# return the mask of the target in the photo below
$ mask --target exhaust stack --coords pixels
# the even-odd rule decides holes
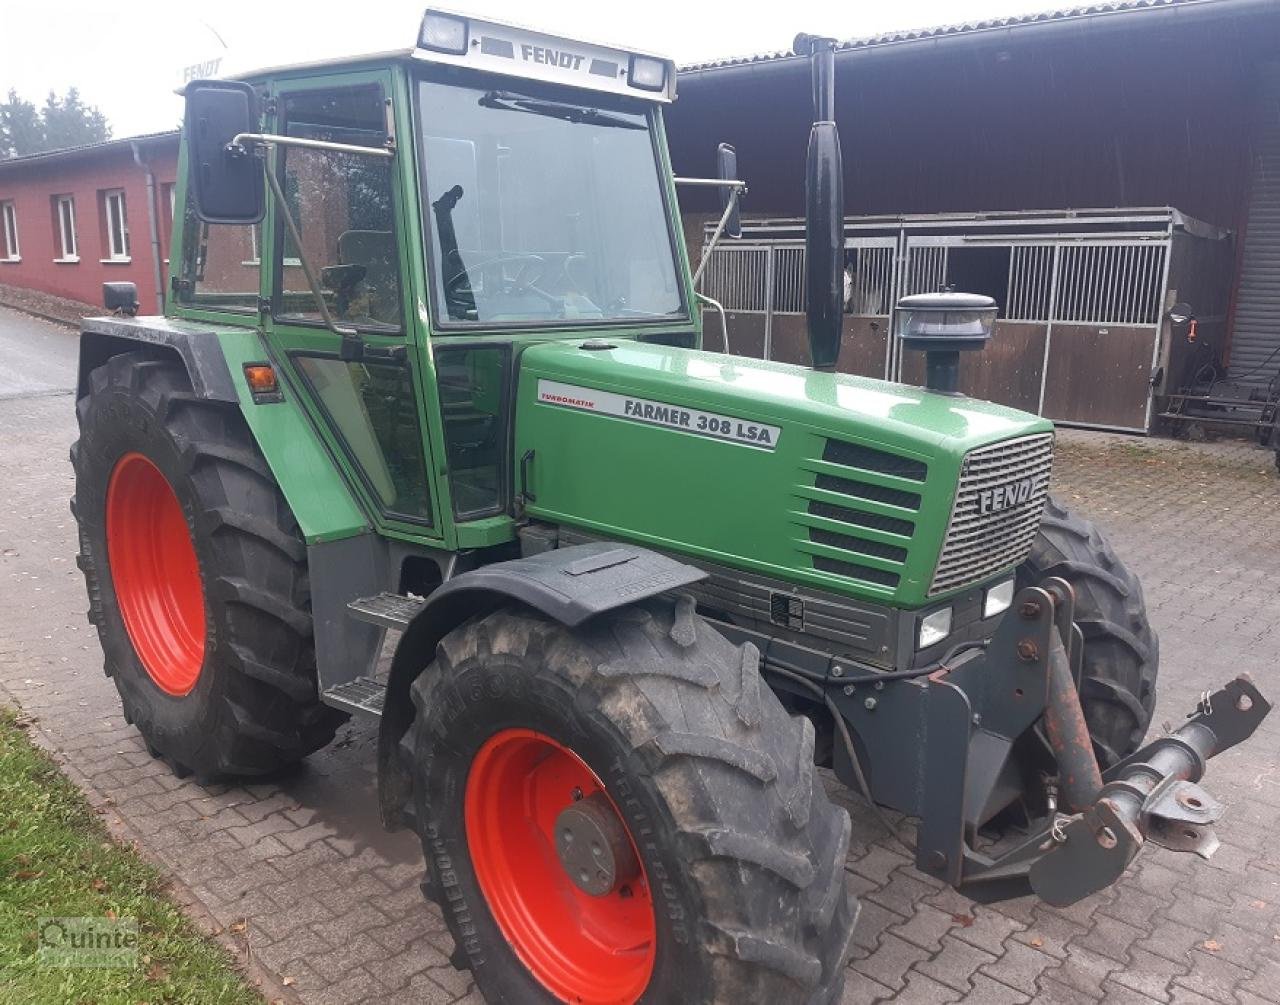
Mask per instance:
[[[806,274],[807,326],[812,366],[820,370],[834,370],[840,351],[843,321],[843,164],[834,111],[834,39],[801,33],[794,39],[793,50],[799,55],[808,55],[811,63],[814,115],[808,146],[806,173]]]

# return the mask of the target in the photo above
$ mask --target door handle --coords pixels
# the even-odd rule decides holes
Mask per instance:
[[[530,488],[530,480],[529,467],[535,456],[535,451],[531,448],[523,454],[520,461],[520,471],[521,495],[525,502],[536,502],[536,495]]]

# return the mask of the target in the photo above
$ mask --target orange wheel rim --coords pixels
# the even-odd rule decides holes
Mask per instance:
[[[583,1005],[633,1005],[649,983],[656,954],[656,922],[649,886],[642,864],[636,877],[604,896],[592,896],[573,883],[556,853],[555,835],[558,816],[576,800],[606,792],[598,777],[575,752],[545,735],[528,729],[506,729],[492,736],[477,753],[469,771],[464,800],[467,843],[479,885],[497,924],[519,958],[539,982],[562,1001]],[[639,862],[634,840],[619,813],[618,819]]]
[[[109,480],[106,504],[107,550],[113,586],[127,634],[146,672],[161,691],[174,696],[187,695],[194,687],[201,673],[206,635],[203,588],[194,546],[180,503],[167,479],[147,457],[135,452],[124,455],[117,463]]]

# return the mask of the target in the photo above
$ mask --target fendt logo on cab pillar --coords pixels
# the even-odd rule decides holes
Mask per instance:
[[[981,491],[979,495],[979,514],[986,514],[1002,511],[1029,500],[1036,488],[1036,478],[1029,477]]]

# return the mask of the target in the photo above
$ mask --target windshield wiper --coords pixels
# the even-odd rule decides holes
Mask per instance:
[[[647,124],[612,114],[596,108],[555,101],[532,98],[510,92],[500,91],[489,91],[481,97],[479,102],[483,107],[525,112],[557,118],[576,123],[586,123],[612,127],[642,130],[647,130]]]

